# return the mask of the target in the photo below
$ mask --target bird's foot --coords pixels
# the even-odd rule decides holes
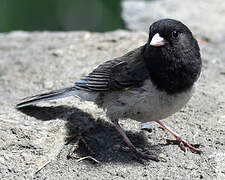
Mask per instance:
[[[200,154],[203,152],[198,149],[196,149],[200,147],[200,144],[190,144],[186,141],[181,138],[176,138],[176,140],[165,139],[161,139],[164,140],[169,144],[179,145],[179,146],[181,149],[182,150],[185,152],[186,150],[186,148],[188,148],[193,152],[199,154]]]
[[[113,147],[117,150],[119,150],[124,152],[128,152],[132,151],[135,156],[135,160],[136,158],[139,162],[143,163],[142,160],[142,159],[147,160],[152,160],[157,162],[161,161],[166,162],[166,159],[162,158],[163,157],[156,156],[151,153],[147,151],[143,152],[138,150],[135,148],[130,148],[126,146],[121,145],[117,145]]]
[[[157,156],[155,156],[149,152],[142,152],[137,150],[125,133],[120,126],[117,120],[116,122],[114,122],[115,127],[122,136],[124,140],[128,147],[129,148],[125,148],[119,145],[118,144],[117,149],[124,151],[126,151],[126,152],[130,150],[134,153],[136,159],[141,163],[143,163],[143,159],[147,160],[160,161],[166,161],[165,159]]]
[[[143,152],[139,151],[136,149],[134,150],[132,150],[135,155],[138,159],[140,158],[146,160],[152,160],[157,162],[161,161],[166,162],[166,159],[158,156],[156,156],[151,153],[147,151]]]
[[[159,120],[155,121],[159,124],[166,130],[176,138],[176,140],[165,139],[161,139],[164,140],[169,144],[173,144],[180,145],[178,146],[182,149],[180,150],[186,151],[186,148],[185,147],[189,148],[192,152],[199,154],[203,153],[202,152],[196,148],[199,148],[200,145],[198,144],[190,144],[186,141],[182,139],[180,135],[174,131],[164,123]]]

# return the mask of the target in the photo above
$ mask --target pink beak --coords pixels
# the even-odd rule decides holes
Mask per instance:
[[[151,46],[158,47],[165,45],[165,41],[164,38],[163,38],[158,34],[160,33],[156,33],[152,38],[151,42],[150,43]]]

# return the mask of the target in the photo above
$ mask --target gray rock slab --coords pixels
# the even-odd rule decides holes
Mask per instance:
[[[120,143],[122,139],[105,117],[104,113],[94,105],[72,97],[39,104],[35,107],[26,108],[22,111],[16,110],[14,106],[23,97],[72,85],[74,81],[86,74],[99,64],[105,61],[121,55],[145,43],[147,37],[147,33],[137,32],[119,31],[103,33],[77,32],[27,32],[17,31],[9,33],[0,34],[0,171],[0,179],[126,179],[224,179],[225,145],[225,130],[224,126],[225,120],[225,72],[224,68],[225,64],[225,42],[221,40],[216,42],[199,40],[201,47],[204,67],[197,91],[186,107],[171,117],[166,119],[167,123],[189,141],[202,144],[200,149],[204,152],[201,156],[190,152],[182,152],[177,146],[167,145],[159,139],[171,137],[154,123],[152,133],[140,132],[139,123],[131,120],[122,120],[121,124],[129,135],[136,146],[147,149],[167,159],[167,162],[155,162],[151,161],[141,164],[136,161],[129,152],[121,152],[112,147]],[[68,138],[78,138],[80,132],[85,139],[79,146],[79,150],[72,153],[81,157],[89,155],[88,147],[94,152],[94,156],[100,163],[96,164],[89,160],[78,161],[67,156],[76,145],[76,140],[68,142]]]
[[[122,15],[126,25],[129,29],[136,30],[146,31],[151,23],[159,19],[166,18],[172,18],[177,19],[183,22],[191,28],[195,34],[212,39],[217,38],[219,39],[224,38],[225,26],[225,4],[223,0],[198,0],[200,1],[192,0],[181,1],[179,0],[156,0],[152,1],[134,0],[123,1],[122,6],[123,8]]]

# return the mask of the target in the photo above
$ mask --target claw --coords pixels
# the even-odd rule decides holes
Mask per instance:
[[[160,161],[160,157],[156,156],[153,155],[148,152],[141,152],[135,149],[134,151],[133,149],[134,154],[138,157],[143,158],[141,159],[152,160],[158,162]]]
[[[199,148],[201,146],[198,144],[189,144],[185,141],[180,138],[179,138],[175,140],[165,139],[161,139],[164,140],[169,144],[179,145],[179,146],[181,149],[182,150],[185,152],[186,152],[186,148],[185,147],[189,148],[192,152],[199,154],[201,154],[201,151],[195,148]]]
[[[176,140],[165,139],[161,139],[161,140],[165,140],[168,144],[173,144],[180,145],[178,146],[182,149],[180,150],[186,151],[186,148],[185,147],[189,148],[192,152],[199,154],[203,153],[199,150],[195,148],[197,148],[201,146],[198,144],[190,144],[181,138],[180,135],[173,131],[172,129],[162,122],[158,120],[159,121],[155,121],[159,124],[166,130],[176,138]]]

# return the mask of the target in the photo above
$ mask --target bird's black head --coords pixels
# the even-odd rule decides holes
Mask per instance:
[[[154,50],[156,46],[156,50],[161,51],[165,49],[169,49],[169,52],[174,51],[173,53],[176,51],[187,51],[192,48],[196,50],[195,51],[199,52],[199,48],[197,42],[194,38],[191,32],[186,25],[185,25],[179,21],[171,19],[164,19],[157,21],[152,24],[149,29],[149,37],[147,46],[150,46]]]
[[[197,42],[193,36],[189,28],[179,21],[171,19],[163,19],[153,23],[149,29],[149,37],[148,41],[145,46],[144,53],[145,61],[148,67],[150,75],[154,84],[161,90],[165,90],[166,92],[171,94],[184,91],[191,87],[198,78],[201,70],[201,63],[200,50]]]

